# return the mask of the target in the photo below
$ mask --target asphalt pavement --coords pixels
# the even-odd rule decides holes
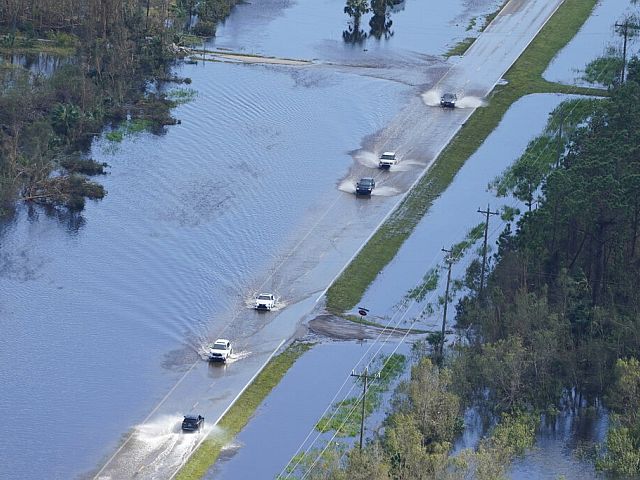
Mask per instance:
[[[463,57],[450,59],[450,68],[438,78],[425,79],[425,84],[432,85],[430,91],[417,93],[388,127],[363,143],[362,150],[354,154],[354,162],[347,176],[339,181],[335,192],[327,192],[327,200],[310,212],[306,224],[296,233],[286,254],[274,261],[259,290],[277,292],[287,303],[278,311],[258,313],[248,308],[230,321],[214,326],[212,336],[230,338],[233,342],[237,358],[227,365],[211,365],[202,359],[193,363],[174,386],[141,423],[124,436],[122,443],[90,477],[104,479],[136,478],[147,479],[167,479],[173,477],[208,433],[217,435],[215,424],[269,360],[289,340],[295,337],[302,324],[317,313],[318,302],[332,281],[419,179],[478,106],[561,4],[563,0],[511,0],[475,42]],[[190,434],[180,433],[182,414],[197,413],[206,416],[205,432]],[[372,198],[357,198],[351,191],[359,177],[375,176],[377,185]],[[377,154],[388,150],[397,151],[401,162],[389,171],[375,169]],[[438,104],[439,95],[446,92],[456,92],[460,109],[441,109]],[[333,68],[327,64],[297,67],[287,66],[281,68]],[[186,404],[184,398],[200,400]]]

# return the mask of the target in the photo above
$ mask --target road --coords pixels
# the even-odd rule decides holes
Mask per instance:
[[[307,216],[307,222],[292,239],[287,253],[275,260],[258,290],[278,292],[288,304],[278,312],[258,313],[247,308],[231,320],[215,326],[212,337],[225,337],[233,340],[238,359],[226,366],[209,364],[200,360],[195,361],[174,386],[141,423],[125,436],[121,444],[90,477],[102,479],[138,478],[151,479],[171,479],[206,435],[182,435],[179,430],[181,415],[190,412],[204,414],[207,420],[206,433],[216,434],[215,423],[280,347],[299,332],[302,325],[312,316],[326,288],[419,179],[480,103],[478,99],[487,95],[559,6],[563,0],[511,0],[462,58],[452,60],[450,69],[426,80],[431,88],[414,96],[388,127],[363,143],[362,149],[354,154],[354,162],[348,175],[340,183],[338,191],[327,194],[326,200]],[[358,178],[375,175],[378,185],[372,198],[356,198],[351,192]],[[377,171],[377,154],[386,150],[397,151],[401,162],[388,172]],[[462,108],[444,110],[436,105],[441,92],[457,92]],[[336,68],[327,64],[286,68]],[[183,398],[201,398],[196,402],[186,405]]]

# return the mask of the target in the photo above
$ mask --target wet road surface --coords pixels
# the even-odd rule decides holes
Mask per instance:
[[[245,359],[220,370],[201,361],[195,361],[176,385],[98,473],[97,478],[119,478],[135,475],[140,478],[170,478],[186,459],[197,443],[192,436],[183,436],[176,432],[182,413],[203,413],[209,419],[218,419],[239,392],[286,339],[295,335],[301,322],[308,318],[329,282],[383,220],[471,114],[474,108],[441,109],[428,103],[441,92],[455,91],[461,99],[486,96],[561,2],[512,0],[463,57],[421,97],[414,98],[389,126],[364,143],[361,150],[354,154],[354,164],[340,185],[344,191],[327,197],[323,205],[306,217],[308,222],[291,242],[290,247],[271,267],[271,273],[260,282],[256,291],[275,291],[289,304],[281,311],[258,316],[252,312],[241,312],[230,321],[213,330],[211,337],[234,338],[236,351],[252,353]],[[355,198],[348,187],[359,178],[374,175],[379,185],[371,198]],[[402,161],[388,172],[378,172],[371,163],[382,150],[397,150]],[[142,433],[151,425],[161,425],[168,438],[150,448]],[[183,398],[202,398],[194,405],[184,405]]]

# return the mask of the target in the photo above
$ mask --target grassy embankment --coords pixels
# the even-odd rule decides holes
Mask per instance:
[[[327,310],[337,314],[347,311],[354,307],[381,270],[390,262],[437,197],[446,189],[465,162],[480,146],[498,124],[511,105],[523,96],[536,93],[558,93],[594,95],[603,95],[602,90],[568,86],[547,81],[541,76],[556,53],[570,41],[590,15],[597,0],[566,0],[507,73],[505,77],[509,84],[496,87],[489,96],[488,107],[477,109],[449,145],[445,148],[429,171],[418,183],[358,254],[327,292]]]
[[[433,200],[445,190],[464,163],[477,149],[498,124],[504,114],[515,101],[528,94],[554,92],[562,93],[603,94],[599,90],[570,87],[545,81],[541,76],[554,55],[575,35],[594,7],[596,0],[567,0],[505,76],[509,84],[495,88],[490,97],[490,106],[478,109],[447,148],[443,151],[430,171],[422,179],[389,219],[379,230],[327,292],[327,309],[336,312],[343,312],[353,307],[376,276],[394,256],[432,204]],[[178,480],[200,479],[216,460],[224,444],[241,431],[261,402],[275,386],[302,353],[311,347],[307,345],[298,345],[290,348],[272,360],[218,424],[226,432],[223,437],[209,439],[197,450],[177,476]]]
[[[217,459],[223,446],[238,434],[247,423],[257,408],[271,391],[280,381],[288,370],[303,353],[310,349],[312,345],[307,343],[294,343],[282,353],[273,358],[223,417],[217,425],[224,432],[204,441],[176,476],[176,480],[193,480],[202,478]]]

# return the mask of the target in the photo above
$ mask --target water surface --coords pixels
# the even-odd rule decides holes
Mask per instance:
[[[82,215],[48,214],[38,209],[19,208],[15,218],[3,225],[0,240],[0,366],[0,380],[4,386],[0,401],[0,420],[7,430],[21,433],[0,442],[1,478],[36,478],[69,479],[98,465],[119,445],[122,434],[141,421],[197,359],[202,343],[230,331],[240,339],[259,329],[270,317],[250,315],[240,323],[235,320],[246,312],[246,302],[256,293],[324,209],[340,193],[336,187],[352,163],[350,152],[360,147],[361,139],[383,129],[415,92],[399,82],[330,69],[312,70],[216,63],[183,66],[176,74],[191,77],[198,97],[190,104],[179,107],[174,114],[183,122],[160,137],[144,133],[114,145],[103,138],[93,143],[92,157],[110,163],[109,175],[100,179],[110,194],[100,203],[89,202]],[[280,36],[281,28],[257,28],[245,4],[226,22],[216,42],[235,42],[246,49],[295,56],[311,52],[286,50],[298,44]],[[407,50],[424,51],[431,33],[422,30],[401,44],[399,32],[384,44],[387,57]],[[310,43],[332,44],[323,15],[305,30]],[[457,2],[434,35],[454,37],[453,19],[468,10]],[[348,196],[343,197],[351,215],[380,207],[375,202],[354,204]],[[273,5],[269,24],[296,8]],[[409,69],[421,57],[411,52],[401,67]],[[198,400],[186,393],[175,413]],[[406,16],[423,10],[423,5],[405,5]],[[323,3],[305,2],[299,5],[317,10]],[[334,15],[337,2],[324,7]],[[338,42],[336,49],[342,52],[351,48]],[[345,22],[339,7],[340,27]],[[230,32],[245,31],[242,38]],[[290,304],[300,298],[284,298]]]

